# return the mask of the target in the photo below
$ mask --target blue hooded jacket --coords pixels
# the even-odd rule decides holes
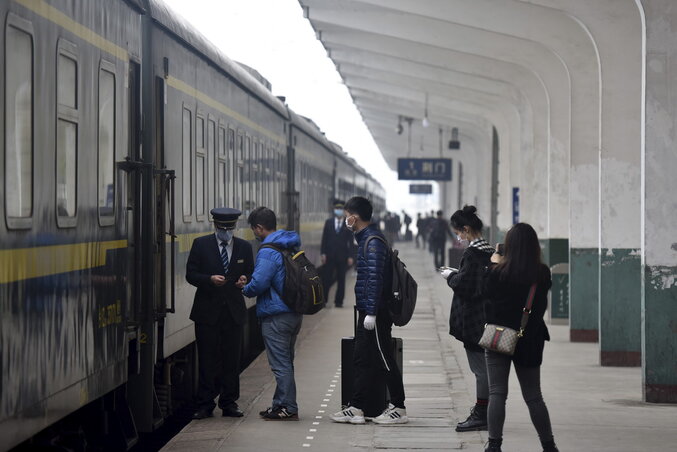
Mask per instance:
[[[261,248],[258,252],[252,279],[242,290],[243,294],[249,297],[257,296],[257,317],[261,318],[292,311],[283,301],[282,296],[284,292],[285,270],[282,253],[270,248]],[[292,231],[278,230],[268,235],[261,244],[275,244],[286,249],[292,248],[296,249],[300,247],[301,243],[298,233]]]
[[[370,240],[365,254],[364,245],[370,236],[379,236],[385,240],[384,236],[375,225],[371,224],[354,235],[358,243],[357,266],[357,278],[355,286],[356,304],[358,311],[363,311],[370,315],[376,315],[379,309],[383,307],[383,288],[391,284],[392,276],[388,270],[390,259],[387,245],[383,241],[376,239]]]

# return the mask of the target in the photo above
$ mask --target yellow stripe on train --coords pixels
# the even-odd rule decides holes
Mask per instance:
[[[84,243],[4,250],[0,250],[0,284],[47,276],[97,267],[106,265],[106,253],[110,250],[125,248],[129,245],[127,240],[115,240],[117,241],[89,242]]]

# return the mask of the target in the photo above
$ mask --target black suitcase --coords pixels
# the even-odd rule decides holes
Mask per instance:
[[[342,406],[347,406],[350,402],[353,392],[354,372],[353,361],[354,337],[343,337],[341,340],[341,400]],[[390,399],[386,383],[385,378],[380,378],[374,384],[373,388],[363,410],[366,417],[375,417],[381,414],[386,407],[386,401]],[[403,342],[401,338],[392,338],[392,353],[395,360],[401,373],[403,368]]]

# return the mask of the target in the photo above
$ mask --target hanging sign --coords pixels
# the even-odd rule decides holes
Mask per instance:
[[[412,194],[432,194],[432,184],[410,184],[409,187],[409,193]]]
[[[447,158],[398,158],[398,180],[423,180],[452,181],[452,160]]]

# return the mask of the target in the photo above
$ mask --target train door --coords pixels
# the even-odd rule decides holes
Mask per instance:
[[[138,165],[141,160],[140,95],[140,65],[134,61],[130,61],[128,77],[128,148],[125,161],[119,164],[119,180],[123,182],[121,186],[121,195],[125,197],[124,208],[118,209],[127,217],[125,222],[128,244],[128,262],[126,268],[127,294],[126,313],[129,350],[129,374],[137,374],[140,370],[140,357],[139,353],[140,339],[139,323],[141,318],[142,280],[141,276],[142,262],[142,257],[140,244],[142,240],[140,209],[142,204],[141,195],[142,180]]]

